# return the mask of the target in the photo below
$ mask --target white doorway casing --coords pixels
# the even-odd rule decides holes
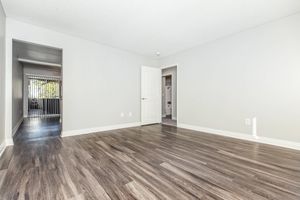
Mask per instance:
[[[141,124],[144,125],[150,124],[161,123],[161,69],[159,68],[150,67],[142,66],[141,69]]]
[[[167,125],[176,126],[177,126],[178,121],[177,110],[178,96],[177,85],[178,85],[177,81],[178,73],[177,75],[178,65],[176,64],[173,65],[161,67],[162,73],[162,106],[161,110],[162,114],[162,123]],[[166,81],[168,77],[169,81]]]
[[[171,107],[172,113],[171,111],[172,119],[173,120],[177,120],[177,108],[178,94],[177,96],[178,91],[177,90],[178,74],[177,69],[178,71],[178,65],[173,65],[164,67],[161,68],[162,72],[162,77],[164,80],[164,77],[171,76],[171,103]],[[162,108],[162,113],[164,114],[164,105]],[[164,99],[161,100],[164,101]],[[163,79],[162,82],[164,81]],[[164,117],[166,116],[162,116]]]

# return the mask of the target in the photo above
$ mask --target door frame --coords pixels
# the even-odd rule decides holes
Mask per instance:
[[[60,101],[61,103],[62,94],[62,90],[61,92],[62,86],[62,77],[60,76],[54,76],[46,75],[36,74],[24,73],[23,82],[23,118],[28,118],[28,93],[28,81],[30,78],[31,77],[38,77],[39,79],[52,80],[56,80],[60,82],[59,91],[60,89]],[[57,114],[53,114],[55,115],[46,115],[47,118],[47,116],[49,117],[54,116],[58,116]],[[59,115],[61,117],[62,109],[60,106],[60,113]],[[25,97],[26,92],[24,91],[27,90],[27,94]],[[24,81],[26,80],[27,82]]]
[[[172,119],[177,121],[177,126],[178,124],[179,115],[178,108],[178,101],[179,103],[178,99],[179,95],[177,94],[179,94],[178,85],[179,85],[178,83],[179,77],[178,79],[179,75],[179,65],[177,64],[173,64],[169,65],[165,65],[159,68],[161,69],[161,70],[170,68],[175,67],[176,67],[176,119],[173,119],[173,112],[172,115]],[[173,90],[173,86],[172,88],[172,98],[173,96],[174,92]],[[173,78],[173,74],[169,74],[172,76]],[[161,96],[161,102],[162,100],[162,94]],[[173,103],[175,102],[172,102],[172,105],[174,105]],[[172,111],[173,109],[175,107],[172,107]],[[161,107],[161,111],[162,113],[162,109]]]
[[[31,44],[44,46],[61,50],[62,55],[61,76],[61,90],[62,94],[61,105],[61,131],[60,136],[64,130],[63,115],[64,108],[63,104],[63,100],[64,94],[63,95],[64,84],[63,82],[64,78],[63,74],[64,68],[64,50],[62,46],[60,47],[56,45],[52,45],[46,44],[43,42],[35,42],[29,39],[24,38],[20,37],[16,37],[8,36],[8,37],[6,41],[5,53],[6,51],[5,68],[5,87],[6,87],[4,92],[5,98],[5,123],[4,121],[5,127],[5,141],[7,146],[14,145],[13,137],[12,118],[12,75],[13,47],[13,41],[20,42]]]
[[[165,65],[157,68],[161,70],[173,67],[176,67],[177,71],[176,69],[177,74],[176,79],[177,84],[176,99],[176,110],[177,114],[176,118],[177,124],[178,125],[179,118],[178,105],[178,100],[179,92],[178,87],[179,73],[179,65],[178,64],[174,64],[170,65]],[[139,98],[140,106],[140,124],[143,125],[145,125],[142,122],[142,105],[141,101],[142,95],[141,93]],[[142,89],[142,79],[141,77],[142,67],[148,67],[150,66],[142,65],[140,69],[140,92]],[[160,106],[160,113],[162,119],[162,104]],[[160,91],[160,99],[162,103],[162,92],[162,91]],[[160,79],[162,83],[162,73]],[[161,124],[161,119],[160,122]]]

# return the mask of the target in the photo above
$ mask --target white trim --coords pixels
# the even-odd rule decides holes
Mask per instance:
[[[0,159],[1,157],[4,152],[6,148],[6,145],[4,140],[1,145],[0,143]]]
[[[17,124],[15,126],[12,130],[12,137],[15,135],[18,130],[24,119],[24,117],[21,117]]]
[[[6,148],[6,147],[11,146],[15,145],[14,144],[13,140],[11,139],[7,139],[3,141],[1,145],[0,143],[0,159],[3,154]]]
[[[62,64],[53,63],[40,61],[29,59],[22,58],[18,58],[18,61],[24,63],[36,64],[40,65],[51,66],[58,67],[62,67]]]
[[[134,127],[137,127],[141,125],[141,123],[139,122],[135,122],[131,123],[127,123],[114,125],[99,127],[84,129],[77,130],[65,131],[62,132],[62,136],[60,137],[66,137],[80,135],[92,133],[107,131],[119,129]]]
[[[3,141],[1,145],[0,143],[0,159],[3,154],[6,148],[6,147],[11,146],[15,145],[14,144],[12,139],[7,139]]]
[[[14,144],[12,137],[11,139],[6,139],[5,143],[7,148],[8,145],[9,146],[13,146]]]
[[[5,52],[6,56],[5,63],[6,61],[5,68],[5,115],[5,134],[6,140],[11,139],[12,141],[12,38],[10,38],[10,34],[8,31],[8,29],[6,29],[6,43]]]
[[[149,121],[145,123],[140,122],[140,126],[147,126],[151,125],[160,124],[162,123],[162,119],[160,122],[154,121]]]
[[[177,117],[172,117],[172,120],[177,120]]]
[[[278,139],[271,138],[265,137],[254,137],[253,135],[245,133],[241,133],[215,129],[197,126],[180,123],[177,126],[181,128],[183,128],[197,131],[206,133],[219,135],[229,137],[255,142],[273,145],[288,148],[298,150],[300,150],[300,143],[294,142]]]

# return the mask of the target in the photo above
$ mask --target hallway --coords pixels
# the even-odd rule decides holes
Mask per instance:
[[[19,129],[15,135],[14,138],[14,142],[16,143],[30,141],[48,138],[51,137],[59,136],[61,132],[61,128],[60,117],[52,117],[48,118],[47,117],[43,118],[25,118]]]

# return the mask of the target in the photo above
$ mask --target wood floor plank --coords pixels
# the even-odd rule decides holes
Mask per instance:
[[[7,169],[9,164],[12,157],[13,152],[13,148],[14,147],[11,146],[7,147],[3,153],[3,154],[0,160],[0,170]]]
[[[188,130],[164,125],[147,126],[117,130],[65,138],[55,137],[43,139],[22,141],[21,139],[12,147],[7,148],[0,160],[0,200],[7,200],[17,199],[36,200],[71,199],[90,200],[134,200],[141,199],[188,200],[192,199],[209,200],[265,200],[269,199],[288,200],[300,200],[300,151],[283,148]]]
[[[126,183],[126,187],[131,194],[137,199],[142,200],[158,200],[158,198],[146,188],[137,182],[135,181],[134,181],[127,184]]]

